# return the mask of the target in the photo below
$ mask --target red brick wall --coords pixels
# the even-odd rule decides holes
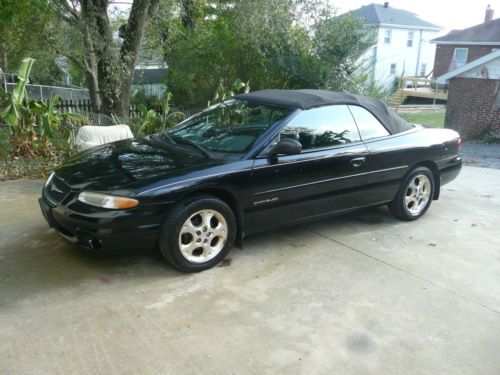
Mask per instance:
[[[500,80],[469,78],[462,78],[458,77],[449,79],[449,90],[445,121],[445,127],[455,129],[464,137],[471,137],[477,135],[486,130],[499,134],[500,132],[500,109],[493,109],[493,104],[500,88]]]
[[[469,48],[467,59],[467,63],[479,58],[487,54],[491,53],[492,48],[499,48],[499,46],[486,46],[464,45],[442,45],[438,44],[436,47],[436,50],[434,63],[433,76],[437,77],[444,74],[448,72],[449,66],[453,57],[455,48]]]

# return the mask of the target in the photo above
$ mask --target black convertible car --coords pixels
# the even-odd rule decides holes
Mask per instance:
[[[214,266],[226,256],[234,242],[252,233],[372,206],[388,205],[394,215],[404,220],[415,220],[424,214],[433,200],[438,199],[441,186],[455,178],[461,169],[459,134],[452,130],[428,129],[407,123],[391,111],[379,100],[350,94],[315,90],[265,90],[241,95],[205,110],[168,131],[141,139],[130,139],[99,146],[76,155],[55,170],[46,181],[39,203],[48,224],[69,240],[91,248],[157,247],[171,264],[184,271],[200,271]]]

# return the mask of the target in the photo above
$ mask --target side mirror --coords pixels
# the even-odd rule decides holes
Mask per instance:
[[[273,149],[272,154],[275,155],[281,154],[288,155],[292,155],[299,154],[302,150],[302,146],[300,142],[294,139],[288,138],[283,138]]]

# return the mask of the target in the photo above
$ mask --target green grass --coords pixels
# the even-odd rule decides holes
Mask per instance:
[[[423,125],[427,127],[438,128],[443,128],[444,126],[445,115],[445,111],[421,111],[423,112],[407,113],[398,113],[402,118],[411,123],[419,124]]]

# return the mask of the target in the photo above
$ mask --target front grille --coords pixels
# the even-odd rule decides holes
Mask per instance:
[[[53,204],[56,205],[60,204],[64,199],[70,193],[71,189],[68,185],[64,183],[61,179],[54,175],[49,183],[45,186],[44,190],[46,198]]]

